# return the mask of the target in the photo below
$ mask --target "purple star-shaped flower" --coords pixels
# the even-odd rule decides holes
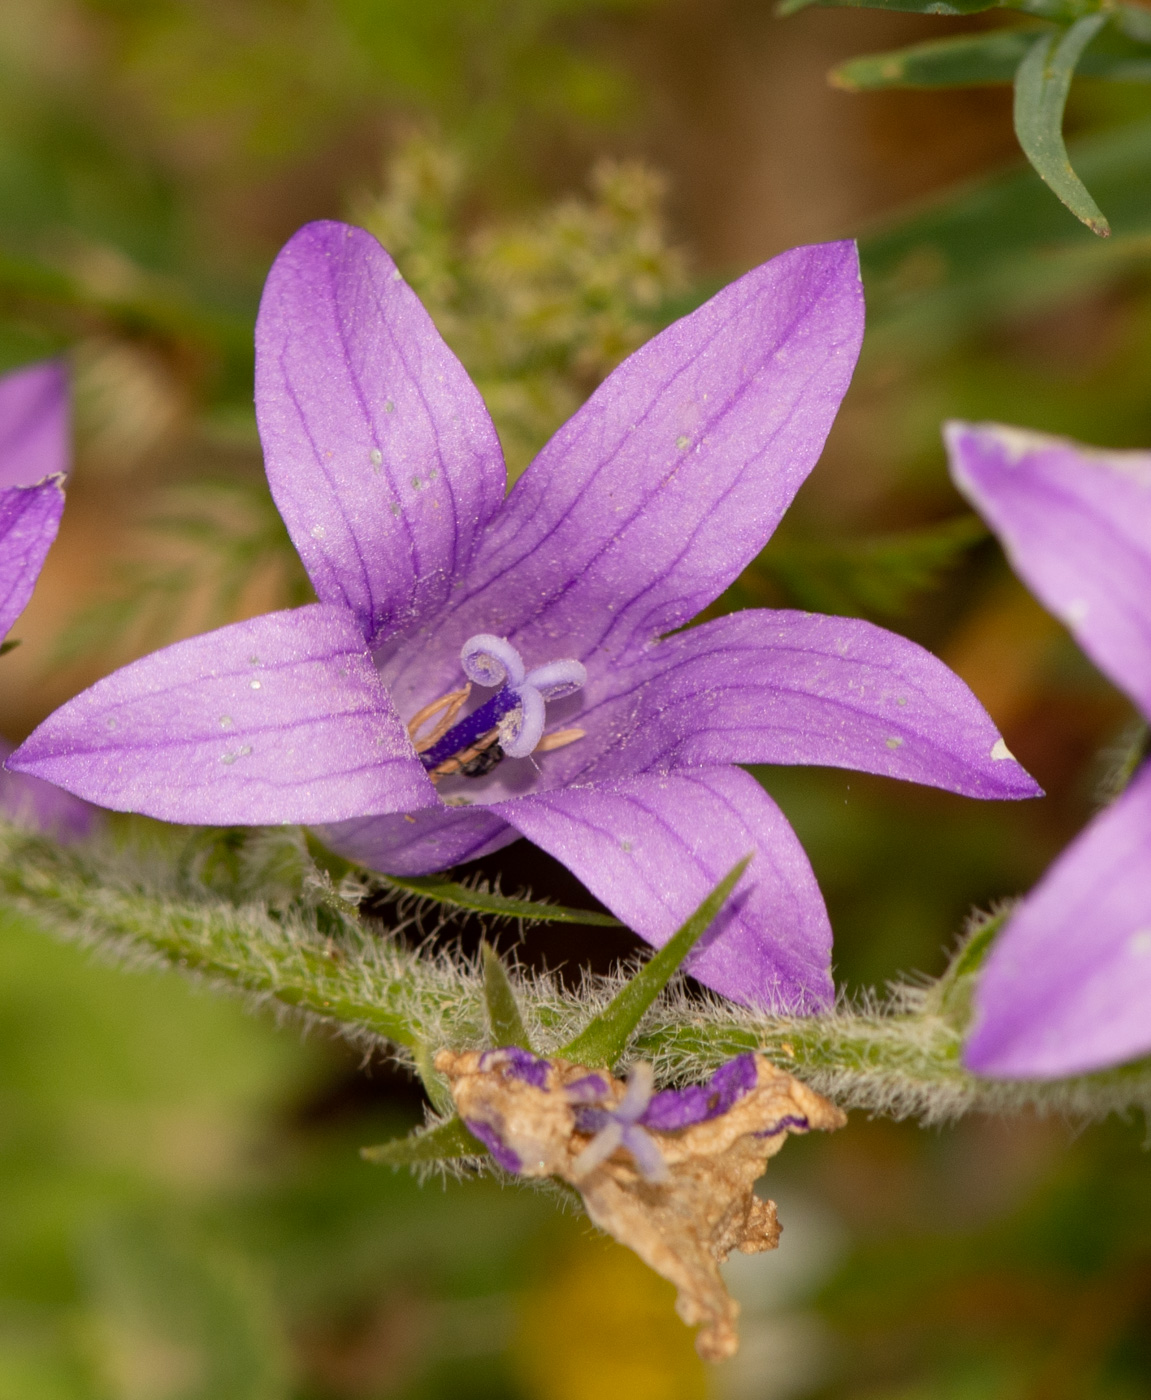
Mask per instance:
[[[984,1074],[1021,1078],[1065,1076],[1115,1064],[1151,1050],[1151,765],[1144,763],[1120,798],[1099,814],[1059,858],[1010,919],[986,962],[975,997],[976,1020],[963,1057],[971,1068]],[[1072,633],[1087,654],[1151,719],[1151,454],[1087,449],[1063,440],[1008,427],[955,423],[945,429],[954,479],[999,536],[1017,573]]]
[[[389,874],[440,871],[526,836],[568,865],[607,906],[652,944],[661,945],[743,853],[757,853],[739,888],[688,965],[698,978],[738,1000],[813,1010],[831,997],[828,918],[806,856],[779,809],[739,763],[814,763],[859,768],[983,797],[1016,798],[1037,793],[966,686],[922,648],[865,622],[791,612],[744,612],[680,632],[760,551],[818,457],[859,353],[864,310],[855,249],[849,242],[795,249],[752,271],[629,357],[550,441],[507,497],[500,443],[479,394],[386,253],[365,231],[331,221],[306,226],[282,250],[267,281],[257,327],[256,403],[271,489],[321,601],[180,643],[111,675],[48,718],[10,763],[108,806],[188,823],[310,823],[336,850]]]
[[[0,378],[0,638],[4,637],[29,601],[49,548],[56,536],[64,503],[63,482],[70,464],[68,376],[60,362],[52,361],[26,367]],[[39,779],[0,769],[0,810],[7,819],[52,832],[62,839],[75,839],[89,833],[95,812],[88,804]],[[13,748],[0,737],[0,762]]]

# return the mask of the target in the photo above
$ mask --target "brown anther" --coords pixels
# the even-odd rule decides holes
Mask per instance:
[[[441,778],[453,775],[458,772],[468,763],[496,743],[499,737],[499,728],[493,728],[473,745],[441,763],[429,772],[428,776],[433,783]]]
[[[586,731],[579,728],[569,728],[544,734],[535,748],[539,752],[554,751],[577,741],[585,737]]]
[[[422,753],[434,745],[453,724],[457,715],[470,696],[471,687],[470,683],[464,687],[441,697],[420,709],[407,725],[407,731],[415,746],[417,753]],[[445,712],[430,734],[418,741],[415,737],[421,727],[441,711]]]

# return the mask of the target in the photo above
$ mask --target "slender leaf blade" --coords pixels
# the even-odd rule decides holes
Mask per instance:
[[[1105,14],[1092,14],[1078,20],[1062,35],[1049,33],[1036,39],[1020,64],[1015,80],[1014,123],[1020,145],[1038,174],[1068,208],[1095,233],[1103,237],[1111,234],[1108,221],[1071,167],[1062,135],[1062,120],[1071,79],[1083,51],[1108,20]]]
[[[488,1149],[472,1135],[458,1117],[454,1117],[430,1129],[418,1130],[405,1137],[360,1149],[360,1156],[369,1163],[396,1167],[428,1164],[468,1156],[485,1155]]]
[[[514,990],[502,961],[493,947],[485,941],[482,946],[484,969],[484,993],[493,1043],[498,1047],[516,1046],[529,1051],[533,1049]]]
[[[610,1068],[621,1055],[640,1020],[717,915],[752,859],[751,852],[734,866],[672,937],[615,996],[604,1011],[591,1022],[558,1053],[578,1063]]]
[[[1011,83],[1021,62],[1037,38],[1049,31],[1036,25],[916,44],[900,50],[857,57],[833,69],[828,77],[832,85],[847,91],[871,91],[902,87],[931,88]]]
[[[437,876],[413,877],[379,876],[381,880],[390,887],[469,911],[538,922],[551,922],[581,924],[602,927],[623,927],[622,923],[612,916],[592,911],[578,910],[541,901],[525,900],[473,888]]]

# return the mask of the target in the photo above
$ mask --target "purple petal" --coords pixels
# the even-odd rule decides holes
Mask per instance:
[[[1145,766],[1121,797],[1095,819],[1054,864],[1016,912],[994,946],[979,982],[975,1000],[976,1024],[963,1056],[967,1066],[983,1074],[1016,1078],[1064,1077],[1116,1064],[1151,1051],[1151,777],[1151,767]]]
[[[373,870],[398,876],[417,876],[445,870],[450,866],[482,857],[518,839],[519,833],[481,806],[437,806],[403,814],[361,818],[316,827],[317,836],[334,851]]]
[[[831,932],[821,895],[803,849],[779,809],[751,776],[736,768],[714,768],[534,794],[498,804],[492,809],[520,832],[564,863],[608,908],[656,948],[664,944],[743,854],[754,851],[754,860],[731,898],[685,966],[696,978],[733,999],[771,1010],[814,1010],[828,1005],[833,992],[829,969]]]
[[[748,1053],[737,1057],[718,1068],[706,1085],[692,1085],[682,1089],[669,1089],[655,1095],[639,1121],[646,1128],[662,1131],[674,1131],[715,1118],[729,1111],[738,1100],[757,1085],[757,1072],[754,1054]]]
[[[68,383],[66,370],[60,361],[47,361],[27,367],[0,377],[0,488],[31,485],[57,473],[66,474],[70,466],[70,437]]]
[[[515,1151],[505,1144],[495,1128],[484,1121],[472,1119],[463,1119],[465,1125],[470,1133],[486,1146],[497,1164],[510,1173],[519,1173],[522,1169],[522,1163]]]
[[[81,840],[91,834],[100,815],[97,809],[81,799],[37,778],[0,769],[0,816],[18,825],[45,832],[66,843]],[[7,740],[0,739],[0,759],[9,756],[15,749]]]
[[[9,761],[11,770],[33,774],[101,805],[178,822],[218,824],[254,824],[335,821],[357,814],[394,811],[438,802],[379,678],[352,615],[346,609],[321,604],[260,617],[176,644],[115,672],[58,710],[41,725]]]
[[[443,608],[456,578],[470,563],[480,531],[503,499],[505,475],[499,442],[482,398],[387,254],[364,229],[322,221],[302,228],[281,251],[267,279],[257,324],[256,404],[271,491],[321,600],[348,606],[371,645]]]
[[[6,634],[29,601],[49,549],[56,537],[64,502],[61,478],[55,477],[36,485],[12,487],[0,492],[0,639]]]
[[[1068,441],[1001,426],[952,423],[945,430],[954,480],[998,534],[1017,573],[1056,616],[1065,622],[1085,652],[1151,717],[1151,453],[1108,452],[1080,447]]]
[[[549,1061],[517,1046],[509,1046],[487,1051],[481,1055],[478,1067],[482,1073],[499,1066],[505,1066],[511,1076],[539,1089],[547,1088]]]
[[[530,668],[560,656],[586,661],[595,650],[616,658],[683,624],[717,596],[763,546],[818,457],[851,375],[863,333],[863,303],[855,248],[847,242],[795,249],[752,271],[642,347],[615,371],[535,459],[490,527],[464,590],[430,644],[445,668],[426,684],[447,683],[452,653],[474,632],[508,635]],[[423,639],[390,669],[401,705],[416,695],[429,661]]]
[[[922,783],[981,798],[1020,798],[1041,795],[1041,789],[1010,755],[989,716],[966,685],[931,653],[903,637],[862,620],[787,611],[745,611],[712,621],[655,645],[638,664],[617,676],[623,692],[564,721],[587,728],[588,738],[547,758],[548,780],[606,780],[635,772],[726,763],[818,764],[859,770]]]

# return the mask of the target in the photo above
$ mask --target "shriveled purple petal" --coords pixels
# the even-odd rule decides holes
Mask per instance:
[[[480,531],[503,499],[505,476],[499,441],[480,395],[385,251],[368,232],[335,221],[308,224],[285,245],[268,276],[257,322],[256,405],[271,491],[321,600],[349,606],[372,647],[444,607],[457,577],[470,563]]]
[[[1011,1078],[1061,1077],[1106,1067],[1151,1052],[1151,767],[1145,766],[1121,797],[1091,823],[1054,864],[1010,920],[991,952],[975,993],[976,1025],[964,1052],[965,1063],[978,1073]]]
[[[696,978],[733,999],[768,1009],[813,1010],[827,1006],[833,993],[829,969],[831,932],[823,901],[806,856],[783,814],[753,777],[736,768],[711,768],[531,794],[495,805],[494,812],[566,865],[607,907],[652,945],[662,946],[741,856],[754,851],[751,866],[686,966]]]
[[[483,1052],[478,1067],[481,1073],[502,1065],[510,1075],[542,1090],[547,1084],[549,1061],[515,1045]]]
[[[0,639],[6,634],[29,601],[48,551],[56,536],[64,503],[60,477],[54,477],[33,486],[19,486],[0,491]]]
[[[518,832],[481,806],[436,806],[408,813],[355,819],[316,827],[317,836],[336,853],[383,873],[401,876],[425,875],[484,856],[520,838]]]
[[[70,466],[69,403],[67,372],[60,361],[48,361],[32,365],[0,377],[0,488],[33,485],[56,473],[66,474]]]
[[[757,1072],[754,1054],[748,1053],[737,1057],[718,1068],[706,1084],[662,1091],[654,1096],[639,1121],[646,1128],[663,1131],[674,1131],[713,1119],[725,1113],[757,1084]]]
[[[470,1133],[486,1146],[497,1164],[507,1171],[513,1173],[520,1173],[523,1165],[517,1153],[503,1142],[496,1129],[485,1121],[464,1118],[464,1123]]]
[[[546,759],[548,781],[605,780],[637,771],[712,765],[724,762],[827,765],[887,775],[982,798],[1021,798],[1041,795],[1041,789],[1009,753],[989,716],[963,681],[928,651],[903,637],[862,620],[796,612],[750,610],[720,618],[654,645],[638,665],[618,673],[621,692],[564,721],[585,727],[590,737]]]
[[[1151,717],[1151,452],[1108,452],[1082,447],[1068,441],[1009,427],[950,423],[945,430],[954,480],[999,536],[1017,573],[1073,634],[1088,656]]]
[[[366,650],[354,618],[345,608],[319,604],[254,619],[170,646],[105,678],[51,715],[8,762],[11,770],[35,775],[101,805],[179,822],[218,824],[257,824],[336,821],[357,814],[405,810],[438,802]]]
[[[606,663],[683,624],[719,594],[766,542],[820,452],[852,373],[862,336],[863,304],[855,246],[846,242],[795,249],[750,272],[639,349],[611,375],[533,461],[491,526],[452,612],[388,671],[401,705],[417,693],[431,652],[450,669],[446,659],[473,633],[484,630],[509,637],[531,668],[557,655]]]
[[[58,787],[31,776],[12,772],[0,766],[0,816],[18,825],[45,832],[66,843],[85,839],[95,828],[100,816],[98,809]],[[14,750],[14,746],[0,737],[0,759],[8,757]]]

